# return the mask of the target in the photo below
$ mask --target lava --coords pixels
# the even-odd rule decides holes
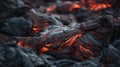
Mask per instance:
[[[23,46],[23,41],[20,41],[16,44],[18,44],[18,46]]]
[[[74,36],[69,39],[62,44],[62,46],[72,46],[75,42],[78,37],[82,37],[82,34],[78,34]]]
[[[55,10],[56,9],[56,5],[52,5],[54,6],[47,7],[46,12],[51,12]]]
[[[94,4],[90,4],[89,10],[96,11],[103,9],[110,8],[111,6],[111,4],[98,3]]]
[[[47,66],[52,67],[55,65],[54,64],[58,67],[66,66],[69,67],[73,66],[84,67],[85,65],[94,67],[99,66],[99,65],[103,67],[105,65],[108,67],[119,62],[120,61],[119,56],[120,54],[119,49],[120,37],[119,33],[120,33],[119,27],[120,29],[119,18],[120,14],[116,15],[118,11],[117,7],[114,8],[115,4],[109,3],[113,0],[107,1],[109,0],[69,0],[66,1],[62,0],[56,0],[58,1],[52,0],[43,0],[39,3],[36,3],[40,1],[38,0],[33,4],[32,4],[33,0],[27,0],[32,2],[30,4],[34,6],[34,8],[30,7],[28,11],[25,11],[26,7],[21,7],[22,5],[20,2],[21,6],[17,5],[18,3],[12,5],[12,3],[8,4],[7,0],[2,0],[1,4],[3,3],[5,9],[2,8],[1,11],[2,12],[5,12],[5,16],[1,13],[0,28],[0,40],[1,44],[0,47],[2,52],[0,54],[2,58],[2,54],[4,59],[0,59],[3,65],[3,66],[0,67],[12,67],[10,66],[4,66],[4,63],[17,67],[16,65],[22,64],[29,67],[28,65],[33,66],[29,64],[36,64],[32,67],[43,66]],[[8,61],[10,61],[15,58],[17,59],[13,60],[15,64],[13,64],[13,62],[9,63]],[[72,65],[74,64],[80,64],[78,65]],[[22,13],[25,12],[25,15]],[[21,62],[21,61],[25,61],[26,62]],[[17,61],[18,64],[16,64],[16,62]],[[44,63],[45,65],[41,64]],[[36,6],[33,5],[36,4]],[[15,15],[13,14],[16,13]],[[115,19],[118,18],[117,20]]]
[[[34,32],[38,33],[40,30],[39,28],[35,27],[33,29]]]
[[[75,9],[80,9],[81,7],[81,5],[76,3],[75,3],[71,5],[69,9],[70,12],[74,10]]]
[[[99,11],[99,10],[108,8],[112,7],[112,4],[108,3],[108,1],[98,2],[95,0],[81,0],[81,3],[74,3],[73,1],[73,3],[69,1],[66,2],[62,2],[61,4],[70,6],[69,7],[65,6],[66,8],[66,10],[67,8],[69,12],[71,12],[76,9],[82,9],[80,8],[84,7],[91,11]],[[46,8],[46,12],[53,12],[59,8],[56,7],[58,7],[56,3],[55,5],[53,5],[49,7]]]
[[[49,50],[47,47],[42,47],[40,50],[40,54],[45,52]]]
[[[86,6],[87,5],[88,5],[88,9],[92,11],[97,11],[103,9],[109,8],[112,7],[112,4],[107,3],[107,1],[102,2],[104,3],[96,2],[96,0],[82,0],[82,2],[81,0],[82,4]]]

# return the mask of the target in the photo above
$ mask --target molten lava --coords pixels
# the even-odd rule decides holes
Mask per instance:
[[[18,44],[18,46],[23,46],[23,42],[21,41],[19,41]]]
[[[56,9],[56,5],[55,5],[48,7],[46,10],[46,12],[51,12],[55,10]]]
[[[93,11],[97,11],[103,9],[110,8],[112,5],[108,3],[107,4],[107,0],[102,3],[96,2],[96,0],[83,0],[81,1],[84,6],[86,6],[87,5],[89,10]]]
[[[69,5],[69,7],[65,6],[66,8],[66,10],[67,8],[69,12],[70,12],[76,9],[81,9],[82,7],[86,7],[88,9],[92,11],[97,11],[103,9],[109,8],[112,7],[112,4],[108,3],[108,1],[107,0],[102,2],[98,2],[95,0],[81,0],[81,3],[73,3],[69,1],[60,3],[64,5]],[[57,4],[56,5],[52,5],[52,6],[46,8],[46,12],[53,12],[58,9],[60,9],[56,7],[58,7]],[[63,5],[61,8],[64,7]]]
[[[37,33],[41,30],[39,28],[35,27],[32,29],[35,33]]]
[[[71,5],[69,9],[69,11],[73,11],[75,9],[80,9],[81,7],[81,5],[76,3],[75,3]]]
[[[48,49],[54,44],[51,43],[49,44],[44,44],[44,47],[41,48],[39,52],[40,52],[40,54],[45,52],[51,49]]]
[[[74,36],[69,39],[62,44],[61,46],[71,46],[75,43],[77,38],[82,36],[82,34],[78,34]]]
[[[58,48],[58,50],[63,48],[63,47],[68,47],[74,45],[75,42],[75,43],[78,37],[82,37],[82,34],[77,34],[74,36],[62,43],[61,43],[60,47]],[[44,53],[45,52],[53,48],[51,48],[53,45],[57,45],[55,43],[50,43],[50,44],[44,44],[44,46],[40,49],[40,52]],[[50,48],[50,49],[49,49]]]
[[[63,42],[64,43],[61,42],[60,46],[55,50],[61,50],[65,47],[67,47],[74,46],[77,41],[78,38],[83,36],[83,34],[77,34],[72,37]],[[77,44],[75,45],[79,47],[76,47],[79,49],[76,51],[80,52],[79,51],[86,54],[86,56],[87,54],[90,58],[94,56],[93,55],[92,51],[87,47],[89,46],[85,47],[81,46],[83,45]],[[55,43],[51,43],[47,44],[43,44],[41,47],[40,49],[39,47],[39,54],[46,52],[50,50],[54,50],[52,47],[56,45]],[[26,44],[24,40],[22,40],[18,42],[18,46],[22,46],[25,47],[30,48],[32,47],[27,44],[27,42]],[[44,35],[43,38],[44,40]],[[46,35],[45,38],[46,40]],[[33,45],[32,43],[31,45]],[[82,57],[81,56],[81,58],[82,58]]]
[[[94,4],[90,4],[89,9],[90,10],[97,11],[103,9],[105,9],[111,7],[111,4],[98,3]]]
[[[47,47],[43,47],[40,49],[40,53],[43,53],[49,50]]]

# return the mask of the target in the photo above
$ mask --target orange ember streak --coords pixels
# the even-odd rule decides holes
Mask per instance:
[[[86,52],[90,53],[91,51],[90,50],[83,47],[84,46],[79,46],[79,47],[82,52]]]
[[[77,38],[82,36],[82,34],[78,34],[74,36],[66,41],[64,41],[66,42],[62,44],[63,47],[66,43],[66,46],[72,46],[74,42],[75,42]]]
[[[104,9],[112,7],[111,6],[111,4],[98,3],[94,3],[96,4],[90,4],[90,5],[89,9],[92,10],[97,11],[101,9]]]
[[[56,8],[55,4],[54,6],[51,6],[46,9],[47,12],[51,12],[55,10]]]
[[[32,30],[37,33],[38,31],[39,33],[40,29],[35,27],[32,29]]]
[[[79,47],[81,52],[83,52],[89,55],[89,58],[92,58],[90,59],[94,58],[93,52],[90,50],[86,48],[84,48],[84,47],[80,45]]]
[[[19,41],[18,44],[18,46],[23,46],[23,42],[21,41]]]
[[[46,47],[48,47],[52,46],[52,43],[48,44],[45,44]]]
[[[16,44],[18,44],[18,46],[29,48],[31,48],[31,46],[26,44],[25,45],[23,41],[20,41]]]
[[[39,31],[39,28],[33,28],[33,31]]]
[[[48,48],[44,47],[43,46],[40,50],[40,53],[43,53],[49,50]]]
[[[74,11],[72,10],[81,8],[81,5],[75,3],[74,5],[73,3],[69,9],[69,11]]]

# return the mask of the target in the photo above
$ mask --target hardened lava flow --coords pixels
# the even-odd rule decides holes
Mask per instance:
[[[119,67],[120,65],[120,34],[120,1],[118,0],[1,0],[0,3],[0,67]]]

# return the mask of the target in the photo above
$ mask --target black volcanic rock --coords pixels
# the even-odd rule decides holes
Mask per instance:
[[[0,67],[38,67],[39,65],[39,67],[43,66],[44,62],[40,57],[35,54],[36,53],[31,50],[26,48],[18,47],[17,44],[9,42],[10,43],[4,43],[0,44]]]
[[[0,21],[2,19],[6,19],[12,17],[21,16],[25,14],[29,9],[29,7],[25,5],[24,4],[22,1],[23,0],[1,0],[0,3]]]
[[[17,46],[17,44],[12,42],[9,42],[5,43],[0,43],[0,67],[67,67],[65,66],[74,67],[84,67],[82,66],[87,67],[98,67],[96,66],[100,63],[97,63],[98,61],[97,57],[96,59],[91,61],[91,60],[83,62],[78,62],[70,60],[63,59],[57,60],[57,57],[56,59],[50,56],[46,55],[40,55],[40,56],[35,53],[32,49],[25,48]]]
[[[0,33],[7,34],[5,35],[18,36],[25,36],[30,34],[32,29],[30,28],[32,28],[32,24],[31,21],[27,20],[26,19],[22,17],[17,17],[19,18],[15,17],[12,17],[14,18],[5,19],[7,20],[0,21],[1,25],[0,29]]]

